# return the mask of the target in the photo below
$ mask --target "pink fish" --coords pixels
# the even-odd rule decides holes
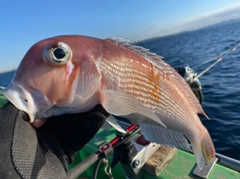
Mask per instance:
[[[175,145],[181,148],[189,149],[189,144],[185,137],[186,136],[191,143],[191,147],[196,157],[197,163],[200,168],[213,157],[215,156],[215,150],[211,139],[208,132],[201,122],[197,114],[202,114],[207,117],[198,101],[186,82],[172,67],[163,61],[160,56],[156,55],[141,47],[131,45],[126,41],[119,39],[109,39],[103,40],[91,37],[72,35],[74,36],[59,36],[43,40],[32,46],[26,54],[20,64],[10,85],[2,92],[16,107],[28,113],[31,122],[33,126],[38,127],[42,125],[47,117],[59,115],[66,113],[78,113],[85,112],[93,108],[95,105],[100,104],[111,114],[118,116],[122,116],[128,119],[133,123],[140,124],[141,131],[147,139],[160,143],[171,145]]]

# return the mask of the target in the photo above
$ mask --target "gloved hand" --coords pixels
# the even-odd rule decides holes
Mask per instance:
[[[66,177],[67,168],[68,164],[72,162],[77,152],[90,140],[91,140],[96,133],[103,124],[109,115],[103,108],[101,105],[97,105],[95,108],[88,112],[83,114],[75,114],[65,115],[49,118],[43,126],[36,129],[31,126],[28,121],[28,115],[24,112],[19,110],[9,102],[5,106],[0,109],[0,178],[8,179],[29,178],[45,178],[43,179],[52,178],[58,179]]]

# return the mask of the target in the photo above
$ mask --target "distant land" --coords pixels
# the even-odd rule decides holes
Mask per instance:
[[[202,29],[213,28],[221,26],[230,24],[238,22],[240,23],[240,18],[236,18],[238,19],[225,20],[221,22],[214,24],[210,25],[200,28],[192,30],[183,31],[175,33],[169,35],[165,35],[151,38],[143,40],[137,42],[135,43],[142,42],[146,42],[154,40],[165,37],[173,36],[179,34],[183,34],[191,32],[197,31]]]
[[[225,20],[221,22],[211,25],[201,28],[197,29],[198,30],[212,27],[216,27],[224,25],[227,25],[233,23],[240,22],[240,18],[237,19]]]
[[[159,25],[159,23],[153,24],[145,34],[143,33],[140,40],[138,36],[138,41],[142,41],[147,40],[153,38],[163,37],[175,34],[184,32],[188,32],[201,29],[204,28],[208,28],[209,26],[216,25],[224,25],[221,23],[229,23],[237,21],[240,19],[240,4],[225,8],[217,11],[200,15],[201,16],[190,17],[186,20],[178,23],[173,24],[168,26],[164,24]]]
[[[14,69],[2,71],[0,71],[0,74],[5,73],[13,72],[17,70],[14,68]]]

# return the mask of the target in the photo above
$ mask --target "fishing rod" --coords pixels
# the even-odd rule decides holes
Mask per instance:
[[[214,66],[221,61],[230,54],[238,48],[240,47],[240,43],[238,43],[231,48],[225,51],[218,56],[215,57],[202,63],[202,64],[197,65],[191,68],[195,68],[201,66],[210,62],[214,61],[216,61],[204,70],[198,75],[194,78],[197,79],[202,76],[202,75],[208,71]]]
[[[203,100],[202,87],[201,83],[199,80],[200,77],[225,58],[234,51],[240,47],[240,42],[236,44],[231,48],[225,51],[218,56],[215,57],[202,63],[191,68],[189,66],[182,68],[176,68],[176,69],[178,72],[185,80],[190,86],[192,90],[198,99],[201,104]],[[195,73],[194,69],[201,66],[211,62],[213,62],[213,63],[201,72],[199,74]]]
[[[78,164],[73,168],[67,172],[67,179],[74,179],[78,177],[80,175],[98,160],[99,160],[96,170],[98,170],[98,169],[100,165],[99,163],[101,163],[103,158],[105,158],[112,154],[113,154],[114,147],[115,148],[124,143],[130,140],[134,135],[138,133],[140,129],[138,125],[136,124],[131,124],[126,130],[127,133],[124,134],[120,133],[111,141],[109,142],[110,143],[104,142],[99,146],[99,150],[86,158],[86,159]],[[105,170],[106,174],[111,175],[111,171],[108,166],[105,166]],[[96,173],[98,172],[93,172]]]

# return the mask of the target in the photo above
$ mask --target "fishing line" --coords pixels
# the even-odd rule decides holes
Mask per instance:
[[[233,46],[233,47],[228,50],[225,51],[218,56],[215,57],[202,63],[202,64],[197,65],[191,68],[195,68],[201,66],[210,62],[215,61],[215,62],[208,67],[195,77],[194,79],[197,79],[212,68],[214,66],[218,63],[224,59],[222,58],[224,58],[230,54],[238,48],[240,47],[240,43],[237,43],[237,44]]]
[[[202,63],[191,68],[188,66],[187,66],[183,68],[175,68],[178,73],[182,76],[189,85],[200,103],[202,103],[203,99],[202,88],[200,80],[199,82],[199,77],[200,77],[208,71],[214,66],[221,61],[227,56],[238,48],[240,47],[240,42],[239,42],[236,44],[231,48],[225,51],[218,56],[215,57]],[[198,74],[194,72],[193,68],[196,68],[205,64],[209,63],[210,62],[214,62],[200,73]]]

